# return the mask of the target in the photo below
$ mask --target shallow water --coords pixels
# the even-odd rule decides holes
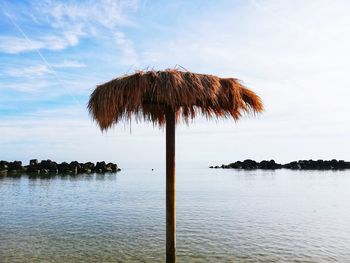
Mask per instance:
[[[350,262],[350,172],[290,171],[286,170],[268,171],[242,171],[215,169],[177,169],[177,236],[178,262]],[[18,178],[0,177],[0,262],[164,262],[165,230],[165,189],[164,171],[135,170],[129,169],[113,175],[57,176],[49,179],[31,178],[24,176]]]

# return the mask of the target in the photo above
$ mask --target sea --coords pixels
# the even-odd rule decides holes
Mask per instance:
[[[350,171],[328,171],[254,170],[250,171],[227,169],[210,169],[206,167],[179,167],[177,171],[177,262],[350,262]],[[45,177],[11,176],[0,176],[0,262],[137,262],[165,262],[165,169],[161,168],[126,168],[115,174],[58,175]]]

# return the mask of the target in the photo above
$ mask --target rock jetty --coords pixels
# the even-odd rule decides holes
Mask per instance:
[[[302,170],[339,170],[350,169],[350,163],[343,160],[303,160],[295,161],[285,164],[281,164],[277,163],[273,160],[268,161],[266,160],[259,162],[253,160],[247,159],[248,160],[234,162],[226,165],[224,164],[220,166],[210,166],[210,168],[236,169],[250,170],[259,169],[271,170],[280,169],[285,168],[283,169]]]
[[[29,165],[22,165],[22,161],[16,161],[10,162],[4,161],[0,161],[0,175],[8,175],[6,174],[15,175],[25,174],[32,175],[45,175],[68,174],[78,174],[101,173],[112,173],[117,172],[121,170],[117,165],[113,163],[97,162],[96,164],[92,162],[80,163],[76,161],[68,162],[57,163],[53,161],[49,160],[43,160],[40,162],[36,159],[32,159],[34,160],[30,160]]]

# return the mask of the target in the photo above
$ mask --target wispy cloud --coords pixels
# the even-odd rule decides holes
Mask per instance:
[[[37,65],[39,66],[34,66],[22,68],[21,69],[17,68],[13,69],[8,69],[6,73],[10,76],[13,77],[30,77],[41,76],[47,73],[49,73],[51,72],[49,68],[47,66],[43,65]]]
[[[7,36],[0,36],[0,52],[5,53],[13,54],[22,52],[27,51],[32,51],[38,49],[44,48],[45,46],[45,42],[33,40],[29,42],[26,39],[17,37]]]
[[[124,57],[131,59],[133,64],[135,62],[136,52],[130,39],[121,31],[121,27],[126,26],[132,26],[133,23],[126,14],[130,11],[135,11],[138,7],[138,1],[134,0],[104,0],[80,2],[61,3],[49,0],[44,2],[34,4],[34,8],[36,9],[38,14],[43,15],[49,24],[56,30],[65,32],[64,35],[71,45],[77,44],[79,36],[83,36],[97,38],[104,34],[103,38],[110,38],[115,41]],[[68,30],[73,27],[80,29],[77,34]]]
[[[87,65],[81,62],[74,60],[64,60],[63,62],[54,64],[52,65],[51,66],[55,68],[82,68],[87,67]]]
[[[69,23],[83,23],[84,25],[91,26],[94,24],[99,24],[107,28],[115,28],[121,25],[128,25],[133,24],[125,14],[129,10],[136,10],[138,5],[138,1],[131,0],[127,1],[123,0],[119,1],[113,0],[100,0],[96,1],[89,1],[70,3],[60,3],[56,1],[37,2],[34,6],[39,12],[46,14],[51,21],[53,26],[59,28],[66,28]]]
[[[20,100],[20,94],[37,93],[43,90],[49,86],[51,86],[49,82],[45,80],[24,80],[26,81],[15,82],[4,84],[2,84],[0,88],[2,95],[1,101],[3,104],[7,102],[7,103],[12,105],[12,103],[16,100]],[[4,94],[5,94],[4,90],[8,90],[18,92],[17,96],[15,97],[11,96],[11,99],[6,97]],[[38,98],[35,98],[36,101],[41,98],[42,100],[44,96],[42,96]],[[30,98],[26,97],[26,100],[30,100],[33,98]],[[44,97],[49,97],[49,94]]]
[[[59,63],[51,64],[51,69],[46,65],[43,64],[31,66],[27,66],[20,68],[19,67],[6,69],[3,74],[11,77],[24,78],[29,78],[41,76],[48,74],[52,74],[54,68],[83,68],[87,67],[87,65],[78,61],[74,60],[63,60],[65,61]]]
[[[137,53],[134,48],[133,43],[131,40],[127,39],[124,33],[122,32],[117,32],[114,34],[116,43],[121,53],[119,60],[121,63],[134,66],[138,66],[139,64],[139,57]]]
[[[13,54],[24,52],[33,51],[43,49],[54,50],[59,51],[57,50],[62,50],[69,46],[76,46],[79,42],[79,37],[83,35],[82,31],[78,30],[73,31],[69,31],[65,32],[61,35],[48,35],[43,37],[27,39],[23,37],[5,36],[0,36],[0,52],[4,53]]]
[[[135,65],[138,61],[138,55],[131,40],[126,35],[122,30],[122,26],[132,26],[133,22],[129,19],[128,12],[137,10],[138,1],[114,1],[110,0],[57,2],[48,0],[20,4],[16,3],[9,3],[0,9],[0,13],[4,13],[3,20],[11,26],[13,30],[0,31],[0,55],[4,54],[15,55],[11,58],[7,57],[7,62],[2,65],[0,82],[2,89],[15,90],[21,92],[35,92],[44,90],[43,85],[37,86],[28,79],[46,81],[47,87],[53,93],[58,86],[64,86],[68,83],[74,83],[74,92],[81,89],[82,84],[77,85],[73,78],[79,76],[79,81],[86,87],[94,86],[98,81],[92,74],[84,75],[73,69],[82,69],[87,68],[87,64],[79,61],[81,59],[67,59],[66,49],[78,46],[82,52],[86,49],[84,39],[97,43],[101,41],[101,47],[97,44],[86,50],[92,53],[88,59],[99,59],[99,55],[106,56],[106,53],[98,50],[108,45],[115,48],[108,56],[118,57],[118,65]],[[63,89],[73,90],[72,85],[68,88],[62,87],[57,94],[61,94]],[[25,61],[16,61],[17,56],[25,56]],[[22,85],[13,82],[18,78],[17,82]],[[20,80],[27,78],[26,82]],[[50,55],[53,51],[55,56]],[[14,62],[10,62],[13,57]]]
[[[44,25],[49,29],[36,36],[26,38],[9,35],[0,35],[0,52],[5,53],[13,54],[44,49],[55,51],[62,50],[70,46],[74,46],[78,45],[82,37],[90,38],[94,38],[103,31],[97,29],[104,28],[111,39],[115,40],[120,49],[125,54],[133,53],[134,56],[136,53],[133,49],[132,42],[120,31],[120,27],[133,24],[126,14],[128,11],[137,9],[137,1],[132,0],[126,1],[101,0],[97,1],[78,2],[60,3],[56,1],[46,0],[48,1],[33,2],[32,7],[34,12],[30,14],[31,19],[38,25]],[[9,13],[4,11],[4,15],[11,21],[14,27],[22,31],[21,24],[21,17],[13,13]],[[115,37],[114,33],[117,29],[119,36]]]

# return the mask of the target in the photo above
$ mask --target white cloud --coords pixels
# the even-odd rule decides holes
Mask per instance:
[[[74,60],[64,60],[63,62],[52,64],[49,66],[42,64],[32,66],[20,67],[22,68],[16,67],[8,68],[4,70],[3,76],[7,76],[19,78],[31,78],[31,79],[44,76],[48,74],[54,73],[54,68],[83,68],[87,66],[87,65],[78,61]],[[5,87],[21,91],[32,91],[36,90],[34,85],[28,85],[28,83],[20,88],[15,87],[18,85],[5,85]],[[41,86],[36,89],[42,89],[43,87]]]
[[[122,64],[133,65],[138,65],[138,55],[131,40],[121,31],[121,26],[132,26],[133,22],[128,19],[127,12],[136,10],[138,6],[138,1],[134,0],[122,0],[118,1],[112,0],[101,0],[99,1],[89,1],[82,3],[58,3],[55,1],[47,1],[43,3],[39,3],[35,5],[38,13],[45,14],[50,24],[56,29],[68,32],[68,29],[74,26],[79,29],[78,33],[72,34],[70,35],[64,34],[71,45],[75,45],[79,41],[79,37],[83,35],[90,37],[98,38],[104,35],[103,37],[112,38],[115,42],[120,52],[120,61]]]
[[[45,44],[41,41],[28,41],[24,38],[15,37],[7,36],[0,36],[0,52],[13,54],[22,52],[27,51],[32,51],[38,49],[44,48]]]
[[[54,64],[52,66],[55,68],[82,68],[87,67],[87,65],[78,61],[74,60],[64,60],[63,62]]]
[[[48,82],[44,80],[27,80],[20,82],[16,82],[8,84],[3,84],[0,86],[0,90],[6,90],[12,90],[27,94],[32,93],[30,94],[35,94],[43,90],[49,86]],[[5,104],[14,105],[15,102],[23,100],[24,99],[20,97],[19,93],[18,96],[11,96],[11,98],[5,97],[4,92],[2,91],[1,103]],[[32,100],[33,98],[31,97],[26,96],[24,100]],[[40,97],[34,98],[36,100],[43,98],[41,94]],[[51,96],[47,95],[44,97],[47,98]]]
[[[125,14],[128,10],[135,10],[137,6],[137,1],[122,1],[103,0],[99,1],[90,1],[78,4],[66,3],[58,3],[55,1],[46,1],[33,3],[36,12],[30,15],[35,20],[37,24],[52,26],[52,33],[41,34],[41,36],[30,37],[30,41],[26,40],[25,37],[4,36],[0,36],[0,52],[13,54],[23,52],[43,49],[54,50],[61,50],[69,46],[75,46],[79,43],[79,39],[83,36],[89,35],[96,36],[96,26],[101,26],[110,30],[113,30],[122,25],[131,25],[131,23]],[[5,14],[13,24],[15,28],[21,28],[20,22],[16,22],[16,14]]]
[[[35,6],[39,11],[49,15],[53,21],[53,26],[60,28],[66,28],[69,23],[83,23],[86,25],[99,24],[107,28],[113,29],[121,25],[128,25],[132,24],[131,22],[125,14],[129,10],[135,10],[137,7],[137,1],[130,0],[126,1],[106,0],[101,0],[99,1],[87,1],[80,3],[59,3],[55,1],[46,1],[43,3],[37,3]]]
[[[138,55],[133,46],[133,42],[125,37],[125,34],[122,32],[117,32],[113,35],[115,36],[115,40],[121,53],[121,54],[118,59],[120,63],[128,65],[137,66],[139,65],[139,60]]]
[[[79,37],[83,35],[82,31],[77,30],[75,31],[69,31],[65,32],[61,35],[47,35],[43,37],[28,39],[24,37],[0,36],[0,52],[5,53],[14,54],[23,52],[34,51],[42,49],[55,50],[62,50],[69,46],[76,46],[79,42]]]
[[[6,71],[7,75],[14,77],[30,77],[41,76],[48,73],[51,73],[51,70],[45,65],[38,65],[36,66],[32,66],[23,68],[9,69]]]
[[[59,34],[55,35],[48,35],[38,40],[41,41],[44,43],[44,48],[52,50],[62,50],[69,46],[74,46],[78,45],[79,41],[79,38],[85,35],[80,26],[75,27],[77,28],[72,29],[68,29]]]

